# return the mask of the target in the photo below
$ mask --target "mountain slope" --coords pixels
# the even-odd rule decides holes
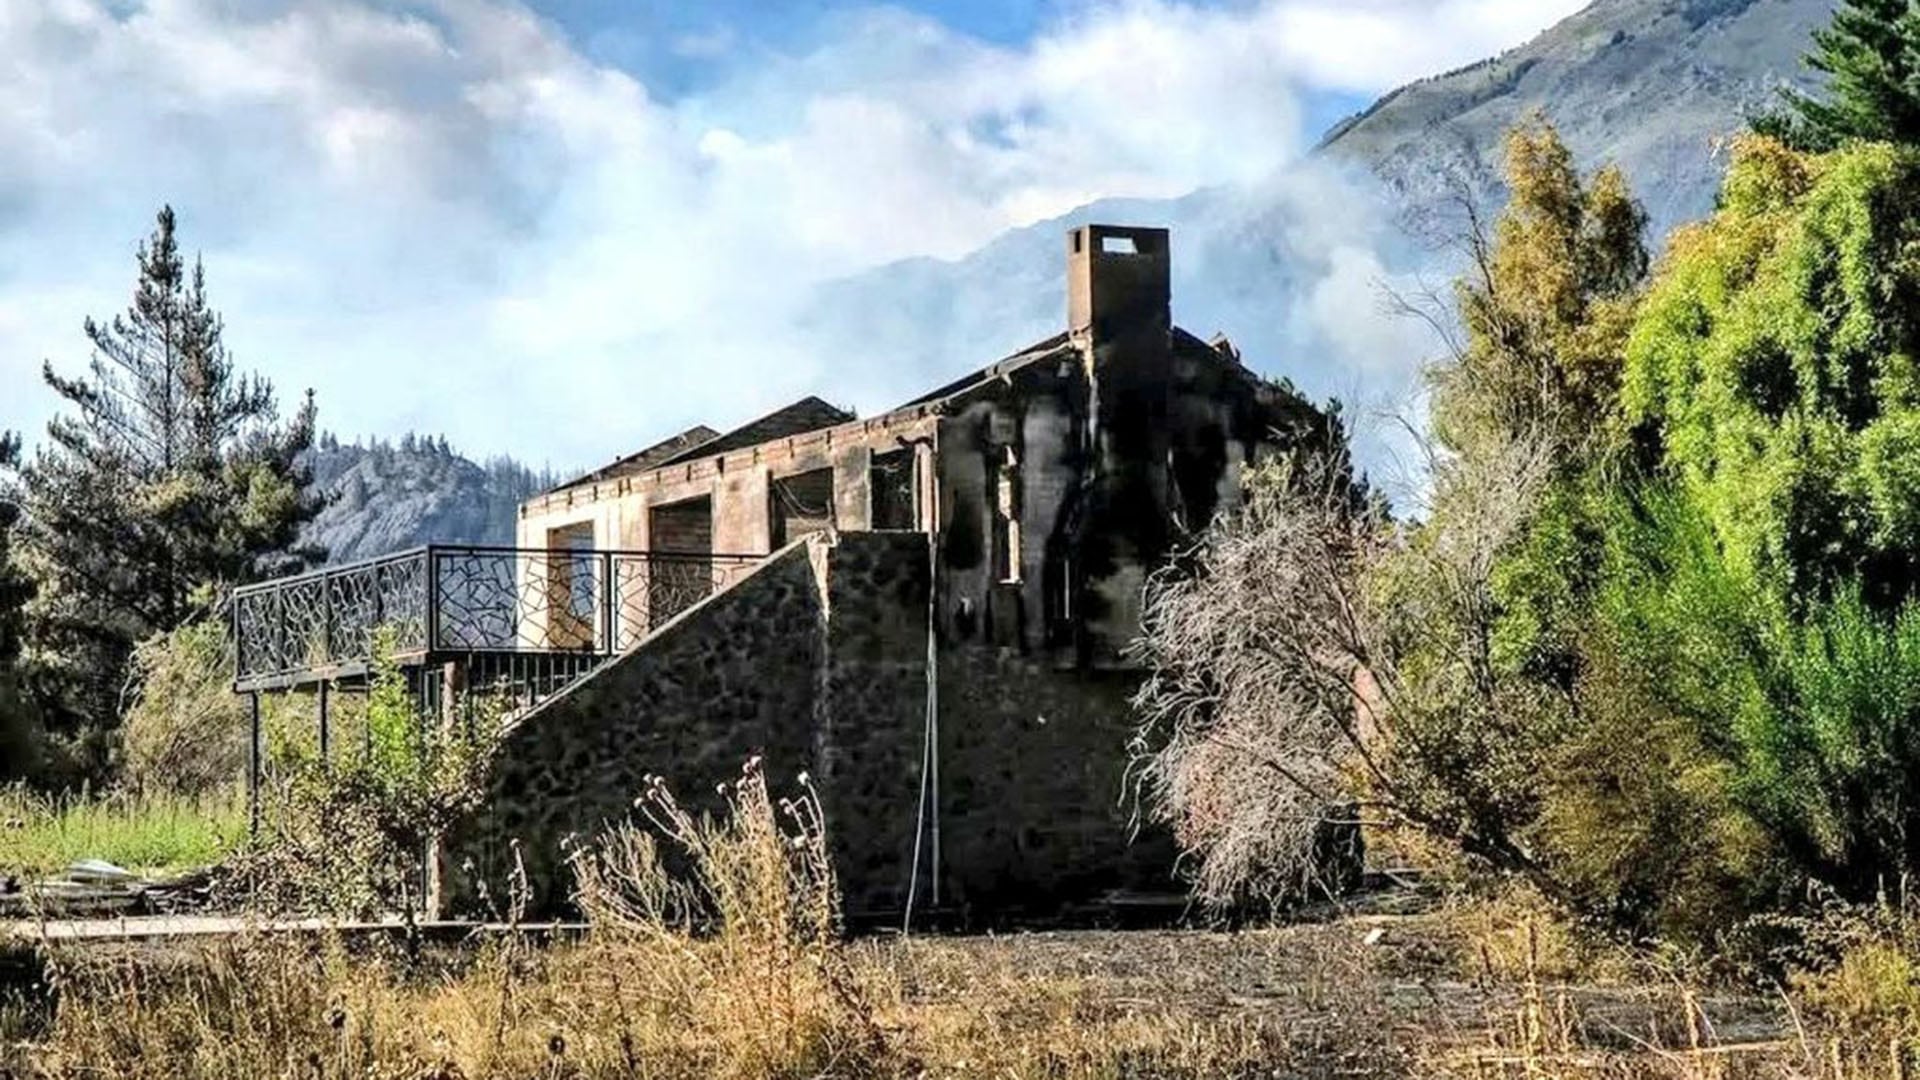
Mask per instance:
[[[553,476],[535,472],[504,458],[481,465],[453,451],[443,440],[406,435],[397,444],[379,440],[366,444],[345,444],[323,435],[307,458],[317,485],[330,501],[303,534],[303,540],[326,547],[328,561],[335,564],[386,554],[427,543],[512,545],[518,503],[553,483]]]
[[[1496,193],[1500,134],[1532,109],[1545,109],[1584,164],[1615,160],[1627,170],[1660,231],[1710,210],[1719,172],[1712,146],[1754,111],[1772,106],[1777,87],[1786,81],[1806,88],[1812,79],[1800,62],[1815,29],[1829,21],[1835,0],[1600,0],[1527,44],[1497,58],[1396,90],[1363,114],[1335,128],[1321,144],[1320,155],[1360,166],[1382,179],[1400,201],[1415,203],[1444,195],[1448,175],[1468,177],[1478,192]]]

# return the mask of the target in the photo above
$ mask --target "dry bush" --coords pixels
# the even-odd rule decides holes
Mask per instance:
[[[637,802],[653,829],[619,824],[571,857],[578,884],[577,900],[603,943],[639,951],[657,959],[632,973],[642,998],[673,1015],[663,1027],[685,1040],[679,1051],[706,1060],[714,1075],[760,1076],[817,1075],[886,1061],[889,1049],[841,939],[838,893],[820,805],[804,774],[800,797],[773,801],[756,758],[733,785],[724,785],[725,813],[717,819],[687,812],[657,776]]]
[[[593,918],[585,937],[549,944],[518,928],[450,950],[412,949],[406,939],[287,934],[263,927],[209,944],[56,951],[49,973],[58,1009],[1,1007],[0,1076],[193,1080],[233,1077],[412,1078],[976,1077],[1051,1078],[1322,1076],[1607,1077],[1871,1076],[1869,1072],[1801,1067],[1821,1041],[1739,1052],[1692,1018],[1691,990],[1624,986],[1600,1001],[1657,1023],[1644,1046],[1607,1039],[1609,1015],[1553,979],[1587,973],[1537,901],[1381,924],[1329,923],[1246,933],[1080,933],[963,939],[847,939],[842,935],[827,838],[812,790],[779,801],[750,764],[711,818],[688,813],[658,781],[638,800],[647,827],[616,827],[574,853],[581,905]],[[1513,926],[1528,924],[1521,958],[1488,963],[1483,977],[1460,982],[1468,961],[1431,964],[1415,940],[1457,935],[1462,957],[1514,948]],[[1885,1044],[1860,1042],[1839,1059],[1864,1061]],[[1377,946],[1368,925],[1394,927]]]
[[[1833,965],[1820,971],[1796,972],[1791,980],[1796,999],[1814,1020],[1855,1042],[1912,1044],[1920,1035],[1920,966],[1910,951],[1894,942],[1881,939],[1864,941],[1847,949]]]
[[[225,628],[216,620],[189,623],[141,642],[131,659],[131,698],[121,733],[123,774],[130,786],[141,790],[197,795],[237,782],[243,775],[247,752],[249,724],[244,697],[233,692],[233,665]]]
[[[1142,636],[1134,651],[1152,672],[1134,700],[1141,721],[1133,743],[1136,773],[1149,814],[1170,824],[1184,849],[1196,857],[1194,873],[1197,895],[1215,905],[1302,892],[1316,884],[1315,843],[1332,822],[1352,822],[1355,771],[1371,754],[1366,705],[1356,681],[1365,668],[1370,614],[1355,591],[1359,572],[1381,549],[1380,523],[1352,506],[1351,478],[1327,462],[1309,461],[1298,468],[1274,467],[1249,481],[1245,508],[1212,528],[1192,559],[1155,575],[1145,593]]]
[[[1742,927],[1734,945],[1752,951],[1756,942],[1772,945],[1757,961],[1763,969],[1781,969],[1791,998],[1809,1026],[1824,1038],[1831,1063],[1859,1075],[1874,1075],[1893,1061],[1906,1070],[1889,1074],[1904,1077],[1920,1073],[1920,913],[1902,881],[1896,894],[1866,905],[1847,904],[1828,892],[1817,897],[1821,902],[1814,915],[1758,917]]]
[[[249,744],[250,722],[246,697],[233,691],[234,661],[228,628],[218,620],[201,620],[153,636],[137,645],[131,660],[125,717],[118,734],[117,783],[139,794],[198,797],[233,787],[245,781]],[[263,736],[272,761],[311,752],[316,743],[317,717],[309,697],[289,692],[261,694]]]
[[[1504,883],[1481,889],[1471,896],[1456,896],[1443,906],[1436,918],[1454,953],[1455,964],[1462,976],[1485,981],[1522,981],[1535,979],[1592,984],[1624,984],[1650,977],[1665,982],[1670,973],[1652,956],[1595,934],[1568,916],[1564,908],[1551,903],[1524,883]]]
[[[1543,752],[1556,735],[1535,685],[1500,669],[1493,658],[1495,563],[1519,531],[1549,474],[1541,439],[1526,437],[1482,458],[1455,462],[1437,479],[1441,493],[1473,490],[1472,506],[1444,499],[1416,533],[1395,527],[1356,500],[1350,477],[1336,463],[1308,460],[1250,476],[1244,508],[1216,523],[1191,555],[1149,581],[1136,655],[1152,672],[1134,701],[1140,720],[1133,746],[1141,793],[1151,816],[1169,823],[1193,863],[1199,897],[1217,905],[1311,889],[1328,828],[1360,824],[1413,829],[1495,868],[1550,883],[1547,869],[1523,838],[1537,811]]]

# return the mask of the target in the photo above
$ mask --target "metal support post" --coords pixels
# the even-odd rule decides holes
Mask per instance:
[[[321,680],[318,689],[318,720],[319,756],[323,766],[330,768],[331,760],[331,729],[330,718],[331,680]]]
[[[263,737],[260,693],[254,690],[250,695],[250,726],[248,794],[249,806],[249,828],[251,837],[258,838],[261,820],[261,789],[263,769]]]

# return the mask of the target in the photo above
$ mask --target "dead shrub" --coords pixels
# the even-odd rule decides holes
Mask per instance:
[[[723,791],[726,806],[721,817],[696,816],[681,806],[662,779],[654,776],[636,804],[653,828],[620,824],[572,855],[579,904],[605,945],[630,948],[657,959],[632,973],[643,999],[672,1008],[689,1041],[685,1051],[707,1061],[716,1075],[763,1076],[810,1075],[887,1060],[888,1049],[871,1004],[842,944],[837,885],[819,801],[803,773],[799,797],[774,801],[756,758]]]
[[[247,752],[249,723],[244,698],[232,692],[233,666],[225,628],[216,620],[188,623],[137,645],[131,660],[132,695],[121,734],[123,774],[129,785],[139,790],[196,795],[235,783],[243,776]]]

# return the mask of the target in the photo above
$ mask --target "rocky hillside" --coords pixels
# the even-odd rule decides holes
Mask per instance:
[[[1810,76],[1800,63],[1814,29],[1828,22],[1835,0],[1599,0],[1526,45],[1497,58],[1401,88],[1327,135],[1320,155],[1360,166],[1382,179],[1398,199],[1413,204],[1442,195],[1449,176],[1467,177],[1478,192],[1497,194],[1497,150],[1501,132],[1531,109],[1545,109],[1583,161],[1617,160],[1634,180],[1658,228],[1697,217],[1710,209],[1719,175],[1713,145],[1755,110],[1770,107],[1782,82],[1808,86]]]
[[[328,505],[308,528],[305,539],[327,548],[329,562],[337,563],[389,553],[429,542],[511,545],[517,505],[525,498],[552,485],[554,479],[503,458],[481,465],[453,451],[444,439],[409,435],[396,442],[344,443],[323,434],[310,455],[316,483],[329,499]]]

